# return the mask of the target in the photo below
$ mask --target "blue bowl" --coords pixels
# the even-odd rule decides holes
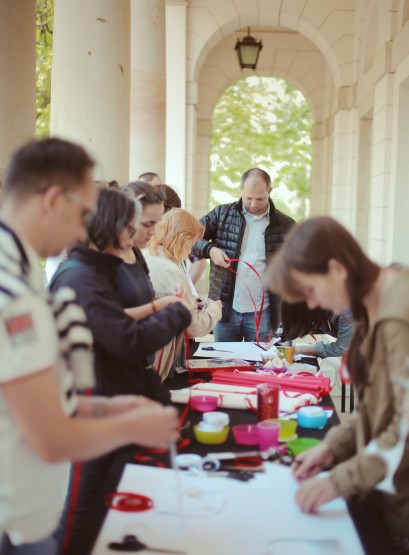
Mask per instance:
[[[328,416],[324,410],[319,407],[301,407],[297,413],[297,421],[299,426],[304,428],[315,429],[321,429],[327,424]]]

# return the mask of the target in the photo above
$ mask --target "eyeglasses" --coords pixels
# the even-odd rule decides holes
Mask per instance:
[[[86,205],[78,196],[73,193],[69,192],[64,192],[64,196],[70,201],[82,208],[82,218],[84,225],[88,228],[95,214],[95,210]]]
[[[137,230],[134,226],[130,225],[128,225],[126,229],[127,229],[130,239],[132,239],[133,238],[137,231]]]

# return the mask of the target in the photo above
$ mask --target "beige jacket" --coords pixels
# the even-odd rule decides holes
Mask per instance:
[[[404,393],[402,388],[391,383],[391,376],[395,374],[409,377],[409,269],[403,269],[384,296],[377,321],[370,329],[361,347],[361,351],[366,361],[368,384],[358,392],[360,399],[358,406],[348,422],[330,430],[324,440],[333,450],[339,463],[332,470],[330,475],[340,493],[347,499],[356,494],[361,495],[368,493],[385,477],[386,469],[384,462],[380,458],[365,453],[364,448],[372,439],[376,439],[379,446],[385,448],[395,446],[399,437],[399,423],[401,418]],[[407,536],[409,532],[409,441],[406,439],[406,446],[400,465],[395,474],[394,483],[397,494],[378,493],[390,530],[396,534]]]
[[[185,298],[191,305],[194,311],[192,317],[192,322],[187,331],[189,337],[199,337],[208,334],[215,326],[221,318],[222,312],[218,304],[211,300],[208,300],[208,305],[205,310],[198,310],[196,301],[189,287],[188,281],[181,266],[168,258],[163,254],[154,255],[146,250],[143,253],[150,272],[150,276],[156,295],[159,296],[170,294],[172,286],[182,286],[185,291]],[[162,379],[165,379],[177,357],[183,342],[183,336],[179,336],[167,345],[163,351],[156,353],[154,365],[159,372]]]

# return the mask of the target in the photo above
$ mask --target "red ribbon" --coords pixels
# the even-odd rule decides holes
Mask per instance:
[[[63,541],[63,552],[67,551],[70,545],[71,541],[71,533],[74,520],[76,506],[78,498],[82,467],[82,462],[74,462],[72,486],[70,494],[70,498],[66,524]],[[85,391],[85,396],[91,396],[91,391],[88,387]]]
[[[259,344],[261,340],[259,336],[259,330],[261,322],[263,309],[265,300],[265,294],[264,290],[263,281],[260,275],[254,267],[249,263],[243,260],[235,258],[236,259],[228,259],[229,263],[235,262],[239,263],[243,263],[247,265],[256,275],[260,281],[262,286],[262,298],[259,310],[258,310],[252,294],[249,287],[246,286],[252,303],[254,308],[254,317],[256,332],[256,345],[260,346]],[[230,267],[226,268],[233,273],[236,274],[238,273]],[[265,337],[262,341],[266,342],[270,340],[270,337]]]
[[[350,377],[347,367],[346,358],[347,360],[347,353],[344,353],[342,357],[341,362],[340,371],[339,369],[341,381],[344,384],[350,384],[352,383],[352,379]]]

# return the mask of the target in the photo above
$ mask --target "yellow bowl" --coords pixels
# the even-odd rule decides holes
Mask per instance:
[[[229,432],[230,426],[225,426],[222,430],[215,432],[202,431],[198,429],[198,425],[194,425],[194,433],[196,438],[198,442],[205,444],[220,444],[225,442],[227,438]]]
[[[297,428],[297,421],[288,419],[269,419],[266,421],[277,422],[280,424],[280,429],[279,438],[278,438],[280,442],[287,441],[294,438],[295,433]]]

